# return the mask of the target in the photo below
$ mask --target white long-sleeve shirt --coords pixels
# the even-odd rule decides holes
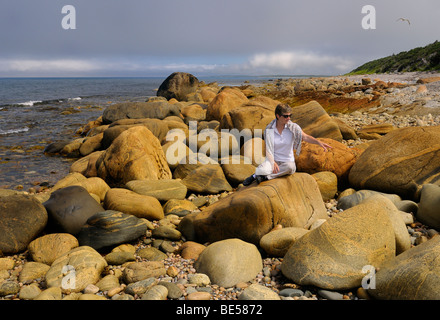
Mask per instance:
[[[294,161],[294,157],[293,150],[296,149],[296,155],[299,155],[301,151],[302,134],[302,130],[299,125],[289,120],[281,134],[280,135],[276,127],[276,118],[265,128],[266,157],[271,163],[273,166],[273,161],[279,161],[283,162],[290,161]]]

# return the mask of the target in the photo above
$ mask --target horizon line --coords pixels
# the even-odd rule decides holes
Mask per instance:
[[[197,76],[192,73],[196,78],[232,78],[236,77],[257,78],[274,78],[279,77],[283,78],[294,77],[324,77],[343,76],[343,74],[326,75],[322,74],[263,74],[259,75],[239,74],[230,74],[208,75],[203,75]],[[148,76],[129,76],[131,75],[123,76],[124,75],[104,76],[97,75],[93,76],[91,75],[77,76],[0,76],[0,79],[45,79],[43,78],[52,79],[67,79],[90,78],[166,78],[173,73],[171,73],[165,76],[154,75]]]

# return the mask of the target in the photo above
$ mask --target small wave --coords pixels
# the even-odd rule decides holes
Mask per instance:
[[[42,103],[42,101],[26,101],[28,102],[18,103],[17,104],[17,105],[30,106],[32,106],[38,103]]]
[[[4,130],[0,129],[0,135],[4,135],[18,133],[25,132],[29,131],[29,128],[27,127],[23,128],[15,129]]]
[[[83,99],[80,97],[75,97],[73,98],[66,98],[68,99],[63,98],[46,100],[31,100],[26,102],[20,103],[16,103],[12,105],[21,106],[33,106],[38,105],[53,104],[57,104],[64,103],[67,101],[79,101]]]

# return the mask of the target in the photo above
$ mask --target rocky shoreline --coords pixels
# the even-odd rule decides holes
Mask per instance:
[[[435,210],[438,196],[439,145],[434,143],[440,136],[440,95],[438,74],[405,74],[302,79],[278,79],[259,86],[246,85],[236,88],[221,88],[214,84],[199,83],[189,75],[178,74],[158,89],[158,96],[145,103],[118,104],[107,108],[102,117],[78,129],[79,138],[69,143],[48,146],[44,152],[79,158],[71,167],[71,173],[53,186],[39,186],[26,191],[0,189],[1,209],[5,216],[0,223],[0,300],[167,300],[292,300],[439,299],[435,289],[423,288],[415,292],[415,284],[396,283],[386,273],[401,272],[403,282],[410,273],[414,282],[436,271],[426,271],[422,262],[439,250],[440,215]],[[263,151],[242,147],[237,166],[225,164],[218,156],[218,163],[194,163],[168,164],[167,149],[176,146],[175,141],[167,141],[166,134],[173,129],[188,139],[189,121],[198,123],[197,134],[204,129],[252,130],[254,134],[272,119],[277,102],[287,102],[294,106],[297,121],[306,132],[331,143],[334,149],[329,157],[306,145],[297,161],[298,173],[292,176],[245,187],[240,184],[252,171]],[[376,288],[366,288],[364,281],[369,273],[360,269],[365,266],[375,266]],[[191,150],[185,149],[183,160],[191,159]],[[323,266],[329,261],[335,264],[329,269]],[[440,266],[432,261],[431,268],[438,270]],[[242,161],[250,154],[251,163]]]

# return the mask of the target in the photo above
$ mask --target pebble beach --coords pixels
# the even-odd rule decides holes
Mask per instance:
[[[72,292],[50,289],[45,275],[49,268],[35,261],[29,249],[13,254],[0,254],[0,300],[187,300],[245,300],[254,297],[271,300],[366,300],[375,299],[361,286],[343,290],[329,290],[310,285],[301,285],[285,276],[282,271],[283,257],[274,257],[259,247],[263,267],[251,280],[238,282],[232,286],[223,286],[212,282],[210,278],[196,269],[196,258],[182,252],[182,246],[190,241],[183,235],[176,239],[155,236],[154,230],[163,225],[176,230],[185,216],[171,213],[158,220],[148,219],[145,235],[100,253],[107,263],[99,276],[99,280],[89,284],[80,292]],[[327,112],[332,119],[338,119],[359,134],[365,127],[386,125],[396,129],[414,127],[440,127],[440,74],[426,73],[405,73],[401,74],[369,75],[302,79],[276,79],[256,85],[244,84],[238,87],[245,93],[251,89],[255,97],[261,94],[276,100],[290,91],[290,98],[314,95],[318,103],[322,99],[320,85],[330,88],[328,82],[337,83],[339,92],[329,95],[367,102],[356,110],[342,111],[336,106]],[[438,230],[417,220],[410,212],[405,223],[411,249],[438,236]],[[126,282],[124,270],[132,262],[160,261],[164,274],[145,278],[141,281]],[[34,181],[32,187],[23,187],[23,183],[11,184],[3,187],[11,193],[24,194],[38,198],[41,203],[47,201],[56,182]],[[201,212],[215,203],[245,188],[240,184],[230,190],[208,195],[190,191],[184,199],[190,202],[201,201],[192,212]],[[367,149],[370,144],[384,135],[374,136],[360,134],[355,138],[345,138],[340,142],[348,148]],[[338,189],[331,199],[323,199],[327,219],[331,219],[345,211],[338,206],[339,198],[345,189]],[[364,86],[380,82],[386,83],[398,83],[402,86],[389,87],[378,93]],[[131,253],[130,258],[111,260],[110,253]],[[94,112],[102,113],[104,107],[97,108],[89,106]],[[303,90],[302,86],[314,85],[314,90]],[[274,231],[286,227],[281,225],[274,225]],[[254,289],[256,285],[264,288],[263,292]],[[41,232],[34,240],[49,233]],[[433,79],[432,82],[423,82],[419,79]],[[58,161],[67,161],[65,157],[59,157]],[[355,88],[343,91],[344,86]],[[69,166],[77,159],[69,159]],[[319,223],[309,229],[319,228]],[[199,243],[206,247],[211,243]],[[88,123],[81,123],[82,129]],[[58,160],[52,156],[51,161]],[[72,140],[79,137],[68,137]]]

